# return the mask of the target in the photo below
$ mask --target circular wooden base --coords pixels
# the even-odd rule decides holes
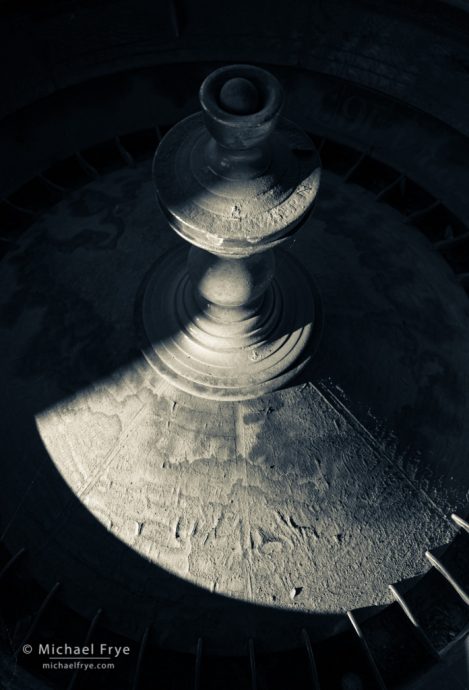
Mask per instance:
[[[285,252],[278,251],[276,276],[267,290],[257,312],[248,314],[242,320],[222,319],[208,308],[203,311],[194,297],[193,287],[187,272],[187,247],[179,247],[160,258],[147,276],[143,297],[143,328],[148,345],[144,351],[146,359],[164,378],[183,391],[208,399],[239,400],[255,398],[281,387],[294,378],[309,361],[317,345],[320,333],[319,298],[311,280],[299,263]]]
[[[0,496],[3,543],[11,555],[26,547],[28,571],[46,592],[61,582],[57,600],[89,620],[102,608],[106,628],[139,641],[148,626],[159,648],[191,652],[203,637],[205,654],[245,654],[248,638],[265,652],[298,647],[305,627],[315,645],[342,629],[346,610],[390,603],[388,584],[412,578],[428,567],[422,554],[452,540],[455,530],[446,517],[453,511],[467,515],[469,418],[468,301],[440,255],[392,208],[358,186],[326,171],[315,214],[288,249],[314,279],[321,296],[322,330],[316,309],[311,339],[321,330],[320,347],[293,385],[255,400],[229,403],[189,395],[168,384],[141,355],[142,341],[135,336],[135,308],[141,323],[143,277],[155,280],[153,262],[174,246],[183,246],[154,205],[148,163],[105,175],[69,195],[18,238],[18,245],[2,259],[0,274],[2,412],[0,419],[2,454]],[[160,322],[163,337],[171,337],[170,323]],[[286,276],[279,257],[278,276]]]

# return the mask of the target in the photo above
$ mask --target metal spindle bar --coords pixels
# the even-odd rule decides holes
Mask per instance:
[[[194,690],[200,690],[200,684],[202,664],[203,642],[202,638],[199,638],[197,643],[195,664],[194,677]]]
[[[36,216],[35,212],[14,203],[8,199],[3,199],[3,203],[4,203],[15,211],[20,214],[26,215],[30,217],[34,217]]]
[[[174,32],[176,38],[180,38],[180,28],[178,15],[177,8],[175,4],[174,0],[171,0],[170,5],[170,13],[171,21]]]
[[[376,195],[374,200],[379,201],[383,198],[390,192],[398,185],[402,183],[406,178],[405,174],[401,174],[394,180],[379,192]]]
[[[249,650],[250,671],[251,677],[251,690],[257,690],[258,685],[257,682],[257,675],[256,664],[254,643],[252,639],[249,639],[249,644],[248,642]]]
[[[441,561],[428,551],[426,551],[425,555],[427,559],[432,565],[448,582],[458,594],[464,602],[465,604],[469,606],[469,595],[459,583],[455,579],[449,572],[446,568]]]
[[[443,240],[435,242],[434,246],[437,250],[441,251],[443,250],[455,248],[461,245],[469,242],[469,232],[468,232],[461,235]]]
[[[102,614],[102,609],[100,608],[101,609],[97,609],[96,613],[91,621],[89,626],[85,637],[84,644],[85,645],[89,643],[92,637],[95,628]]]
[[[425,648],[434,659],[439,660],[440,656],[437,650],[433,646],[413,614],[404,598],[394,585],[390,584],[389,588],[393,596],[411,623],[416,634]]]
[[[102,613],[102,609],[98,609],[95,614],[91,621],[84,639],[83,646],[87,645],[90,641],[92,637],[95,628]],[[73,674],[69,684],[67,687],[67,690],[72,690],[74,688],[80,672],[79,669],[76,669]]]
[[[457,515],[458,514],[452,513],[451,518],[456,525],[461,528],[465,531],[469,533],[469,523],[462,518]],[[469,273],[468,276],[469,278]]]
[[[131,685],[132,690],[138,690],[140,682],[142,665],[143,665],[143,660],[150,632],[150,626],[147,626],[143,633],[139,648],[135,670],[133,677],[132,686]]]
[[[46,187],[54,191],[56,191],[62,194],[65,194],[67,190],[62,186],[54,182],[48,178],[43,174],[39,174],[37,177]]]
[[[133,157],[129,151],[125,147],[118,136],[116,136],[114,142],[115,140],[116,147],[121,157],[124,161],[129,167],[135,167],[135,161]]]
[[[26,553],[26,548],[22,547],[17,553],[13,555],[3,567],[1,571],[0,572],[0,581],[2,578],[12,566],[16,563],[23,554]]]
[[[85,173],[93,179],[99,177],[99,174],[96,168],[89,163],[83,156],[79,151],[75,155],[80,166]]]
[[[352,612],[348,611],[347,615],[359,639],[363,649],[367,657],[375,679],[381,690],[387,690],[384,682],[375,661],[370,649],[364,636]]]
[[[363,151],[365,152],[362,152],[358,159],[351,167],[344,176],[343,178],[346,183],[361,164],[368,154],[370,152],[366,151]]]
[[[410,214],[406,216],[404,222],[407,224],[411,223],[417,219],[423,217],[432,211],[436,208],[442,204],[439,200],[435,200],[430,204],[422,209],[417,210]]]
[[[320,690],[319,678],[318,677],[316,664],[312,647],[309,635],[304,628],[302,631],[302,637],[304,642],[309,664],[310,673],[312,681],[312,690]]]
[[[52,599],[54,595],[60,586],[60,582],[57,582],[52,588],[46,596],[34,617],[30,627],[27,632],[19,646],[17,652],[17,654],[24,645],[30,638],[34,632],[38,624],[48,605]]]

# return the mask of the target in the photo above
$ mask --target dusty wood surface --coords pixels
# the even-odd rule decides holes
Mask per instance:
[[[267,648],[297,644],[304,621],[318,638],[332,631],[344,609],[388,601],[387,584],[424,570],[424,550],[445,542],[453,532],[446,515],[467,503],[468,328],[468,302],[448,268],[426,242],[394,212],[361,189],[326,174],[316,213],[291,248],[315,276],[324,309],[324,329],[315,366],[293,387],[248,403],[212,403],[181,394],[160,380],[141,357],[134,316],[140,281],[155,258],[178,241],[167,229],[155,206],[147,164],[135,170],[114,173],[76,192],[46,215],[25,235],[19,248],[3,261],[0,274],[2,411],[1,520],[9,547],[28,546],[30,566],[44,585],[62,581],[61,597],[88,616],[102,606],[112,626],[136,637],[152,621],[161,644],[190,649],[201,635],[213,649],[237,651],[251,635]]]

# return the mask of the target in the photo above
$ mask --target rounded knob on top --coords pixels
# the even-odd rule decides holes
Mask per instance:
[[[284,102],[283,90],[277,79],[271,74],[260,68],[246,65],[234,65],[217,69],[205,79],[200,89],[199,96],[204,115],[206,126],[219,145],[229,149],[245,150],[257,146],[268,138],[274,129]]]
[[[225,82],[220,91],[219,100],[221,107],[228,112],[237,115],[247,115],[254,114],[259,108],[259,94],[257,89],[253,82],[243,77],[234,77]]]

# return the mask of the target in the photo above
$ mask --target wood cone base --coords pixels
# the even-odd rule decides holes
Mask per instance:
[[[282,251],[277,252],[277,271],[256,312],[241,320],[220,320],[214,317],[210,309],[203,310],[196,301],[192,284],[186,270],[187,247],[178,247],[158,260],[151,270],[145,282],[143,298],[143,329],[147,343],[144,353],[147,360],[165,379],[186,392],[209,399],[238,400],[254,398],[285,385],[308,363],[317,345],[320,332],[319,299],[313,284],[303,268],[293,257]]]

